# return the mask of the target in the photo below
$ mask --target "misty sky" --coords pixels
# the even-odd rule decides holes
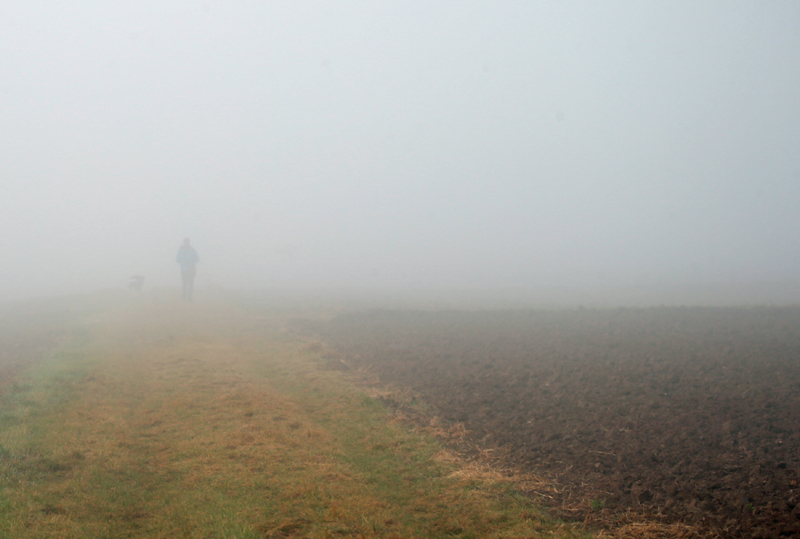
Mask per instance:
[[[130,274],[145,274],[148,285],[180,285],[175,253],[186,235],[200,253],[197,286],[517,287],[739,282],[800,279],[800,2],[573,2],[493,1],[458,2],[188,1],[0,1],[0,299],[124,286]]]

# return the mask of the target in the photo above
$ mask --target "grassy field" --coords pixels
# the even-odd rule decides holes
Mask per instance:
[[[582,532],[548,518],[497,475],[468,468],[433,439],[396,420],[383,406],[335,372],[325,369],[320,357],[324,344],[304,342],[282,330],[283,315],[222,298],[185,305],[168,298],[114,296],[76,298],[29,311],[22,321],[11,306],[5,313],[7,323],[0,342],[6,352],[0,371],[0,538],[77,538],[176,537],[236,539],[275,537],[586,537]]]

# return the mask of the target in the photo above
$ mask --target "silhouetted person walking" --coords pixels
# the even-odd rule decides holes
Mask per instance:
[[[189,238],[185,238],[183,244],[179,249],[176,260],[180,264],[183,287],[183,300],[189,302],[193,301],[193,284],[196,273],[196,265],[199,261],[198,253],[191,246]]]

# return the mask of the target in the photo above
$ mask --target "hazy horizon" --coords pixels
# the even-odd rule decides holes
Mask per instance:
[[[236,3],[144,2],[0,3],[0,247],[6,255],[0,269],[0,301],[126,286],[130,275],[144,274],[146,289],[180,284],[175,253],[188,235],[200,256],[196,286],[241,289],[412,289],[485,291],[614,290],[630,293],[670,289],[707,290],[708,302],[733,303],[738,291],[755,290],[752,303],[797,303],[800,267],[800,4],[788,2],[637,3],[549,2],[404,3],[399,4],[300,2]]]

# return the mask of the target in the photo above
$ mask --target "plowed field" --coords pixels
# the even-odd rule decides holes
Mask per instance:
[[[800,537],[800,308],[719,309],[715,308],[656,308],[638,309],[560,311],[426,312],[376,311],[342,315],[324,323],[298,322],[296,328],[317,333],[337,352],[337,363],[376,374],[382,383],[410,388],[445,421],[465,426],[473,446],[490,455],[497,464],[545,477],[555,486],[549,498],[541,498],[557,513],[571,518],[610,522],[624,514],[648,515],[659,521],[687,523],[707,534],[729,537]]]

